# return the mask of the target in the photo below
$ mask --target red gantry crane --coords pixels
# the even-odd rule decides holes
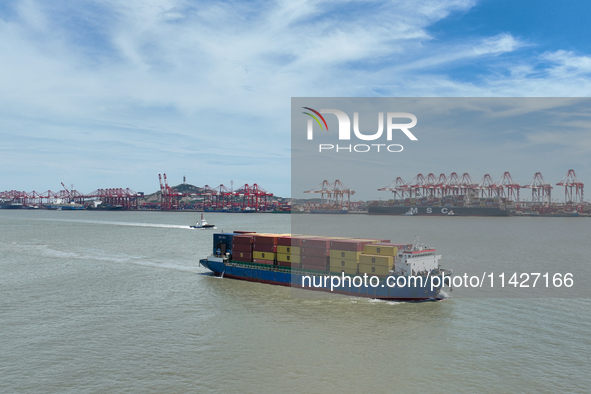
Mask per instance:
[[[559,182],[556,184],[565,187],[565,210],[572,211],[574,206],[576,211],[582,212],[584,203],[583,198],[583,189],[584,183],[577,179],[574,169],[569,169],[565,177]],[[575,189],[573,195],[573,188]]]

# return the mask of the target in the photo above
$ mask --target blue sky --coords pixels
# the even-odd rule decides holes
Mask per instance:
[[[125,187],[150,193],[158,188],[157,173],[167,173],[171,184],[180,183],[185,174],[190,184],[205,185],[256,183],[277,195],[290,195],[290,97],[588,97],[591,87],[591,58],[590,27],[585,19],[591,6],[584,2],[459,0],[359,1],[219,1],[160,0],[144,1],[9,1],[0,4],[0,190],[60,190],[60,181],[86,193],[98,188]],[[540,163],[523,163],[524,174],[540,171],[555,184],[573,164],[581,180],[591,182],[589,159],[591,137],[581,131],[562,139],[543,131],[526,135],[478,136],[501,149],[514,141],[528,140],[530,149],[540,146]],[[474,172],[474,178],[481,178],[480,168],[499,159],[486,156],[477,168],[468,161],[455,172]],[[438,172],[439,162],[433,161],[431,171]],[[408,179],[417,174],[399,174]]]

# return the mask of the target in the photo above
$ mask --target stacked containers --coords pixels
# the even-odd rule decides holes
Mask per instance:
[[[254,233],[249,234],[238,234],[234,235],[233,240],[233,260],[244,262],[253,262],[253,241]]]
[[[298,268],[300,267],[301,259],[300,255],[301,249],[301,245],[302,237],[294,236],[286,236],[278,238],[277,243],[277,261],[279,266]]]
[[[360,256],[359,273],[378,276],[388,276],[391,269],[393,269],[394,263],[394,258],[398,253],[399,248],[403,247],[406,245],[386,243],[375,243],[373,244],[368,244],[364,246],[364,251]]]
[[[342,273],[352,275],[356,275],[358,270],[359,258],[366,244],[371,243],[368,240],[352,239],[346,240],[332,240],[330,243],[330,250],[329,254],[330,258],[329,263],[331,273],[332,272]]]
[[[253,234],[253,262],[260,264],[274,265],[276,260],[277,244],[277,239],[281,236],[277,234]]]
[[[360,256],[364,250],[364,247],[369,244],[383,242],[389,242],[389,240],[367,239],[346,238],[332,240],[330,246],[330,271],[352,275],[357,274],[360,260]]]
[[[318,238],[305,238],[301,240],[300,257],[302,269],[307,269],[321,271],[327,271],[329,264],[330,238]]]

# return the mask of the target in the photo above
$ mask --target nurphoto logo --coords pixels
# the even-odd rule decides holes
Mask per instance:
[[[335,109],[322,109],[318,111],[308,107],[302,107],[311,112],[302,112],[311,118],[307,120],[307,140],[313,140],[314,134],[314,119],[321,130],[329,131],[327,122],[322,114],[333,114],[337,117],[338,123],[338,135],[339,141],[344,141],[351,140],[351,122],[349,117],[345,112]],[[386,137],[387,141],[392,141],[394,131],[400,130],[412,141],[418,140],[409,129],[413,127],[417,124],[417,120],[416,116],[410,113],[398,112],[388,112],[386,116]],[[365,153],[376,149],[379,153],[381,148],[386,151],[395,153],[402,152],[403,146],[399,144],[383,144],[376,143],[372,144],[362,144],[350,145],[319,144],[319,152],[328,151],[338,152],[343,151]],[[378,130],[372,134],[365,134],[360,131],[359,126],[359,112],[353,112],[353,132],[356,138],[363,141],[376,141],[382,137],[384,130],[384,112],[378,112]],[[395,123],[394,119],[410,119],[410,123]]]

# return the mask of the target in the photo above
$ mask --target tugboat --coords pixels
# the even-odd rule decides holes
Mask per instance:
[[[203,213],[201,214],[201,218],[194,226],[190,226],[191,228],[200,229],[216,229],[215,225],[213,224],[208,224],[204,218],[203,217]]]

